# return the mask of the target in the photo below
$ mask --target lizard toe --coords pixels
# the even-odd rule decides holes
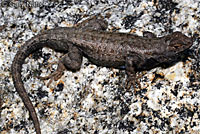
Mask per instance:
[[[48,88],[54,79],[54,81],[56,81],[61,78],[64,73],[65,67],[63,63],[62,65],[61,61],[58,65],[58,67],[56,71],[51,74],[47,76],[41,77],[43,76],[38,76],[36,77],[42,80],[46,80],[50,79],[47,85]]]

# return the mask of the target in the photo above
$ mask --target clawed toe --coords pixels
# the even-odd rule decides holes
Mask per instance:
[[[126,81],[125,87],[126,89],[130,89],[132,85],[135,89],[136,88],[135,84],[135,80],[133,79],[128,78]]]
[[[59,63],[58,66],[57,70],[51,74],[47,76],[41,77],[43,76],[38,76],[36,77],[42,80],[46,80],[50,79],[47,85],[48,88],[54,79],[54,81],[56,81],[62,77],[60,76],[62,76],[65,69],[65,66],[61,63]]]
[[[129,76],[126,81],[125,87],[126,89],[130,89],[132,85],[134,87],[132,88],[137,88],[136,85],[137,85],[140,90],[141,88],[141,86],[139,80],[141,76],[142,75],[137,75],[135,76],[134,74],[134,77]]]
[[[137,83],[138,88],[141,89],[140,83],[135,80],[127,80],[125,86],[126,89],[130,89],[132,85],[134,89],[137,88],[136,85]]]

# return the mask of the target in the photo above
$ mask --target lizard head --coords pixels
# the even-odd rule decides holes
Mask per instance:
[[[175,55],[184,51],[188,49],[192,46],[193,43],[192,38],[190,38],[180,32],[175,32],[169,35],[164,38],[164,42],[165,42],[167,46],[166,50],[167,48],[167,53],[168,51],[170,55]]]
[[[165,62],[167,63],[174,62],[181,59],[181,57],[185,57],[184,56],[188,57],[189,55],[188,51],[187,50],[191,47],[193,43],[193,39],[188,37],[180,32],[175,32],[171,34],[163,37],[162,40],[163,38],[162,42],[166,44],[162,46],[166,48],[163,48],[164,51],[161,52],[163,53],[157,60],[161,63],[165,63]]]

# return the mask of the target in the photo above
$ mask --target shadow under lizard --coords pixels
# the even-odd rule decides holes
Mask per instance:
[[[34,52],[44,47],[49,47],[56,51],[61,51],[66,53],[59,61],[57,70],[49,76],[45,77],[39,77],[42,79],[51,79],[50,82],[53,80],[57,80],[61,77],[63,72],[65,69],[69,70],[78,71],[81,67],[83,55],[90,61],[94,64],[101,66],[119,68],[124,65],[127,74],[126,87],[128,90],[132,84],[135,88],[135,84],[139,78],[135,75],[138,70],[144,70],[154,68],[162,63],[171,62],[175,61],[176,57],[183,54],[183,52],[190,48],[192,45],[192,39],[186,36],[180,32],[175,32],[163,37],[157,37],[153,34],[149,32],[144,32],[143,37],[125,33],[110,32],[106,31],[107,27],[107,23],[102,19],[98,19],[94,17],[83,22],[79,24],[75,27],[62,27],[48,30],[32,38],[27,41],[21,46],[16,54],[11,67],[11,71],[13,79],[14,85],[17,91],[29,112],[34,124],[35,129],[37,134],[41,134],[40,124],[39,123],[36,112],[30,99],[24,87],[23,82],[21,77],[22,65],[27,57]]]

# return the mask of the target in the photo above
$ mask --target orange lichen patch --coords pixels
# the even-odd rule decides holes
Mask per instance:
[[[176,16],[172,17],[173,22],[174,21],[177,21],[179,19],[177,18],[179,17]]]
[[[75,82],[78,83],[81,81],[79,79],[75,79]]]
[[[6,123],[5,130],[5,131],[2,131],[1,134],[7,134],[8,131],[10,130],[13,123],[13,121],[9,121]],[[7,133],[2,133],[4,132],[7,131],[5,132]]]
[[[7,134],[7,131],[2,131],[1,134]]]
[[[158,80],[163,80],[165,76],[163,72],[155,72],[157,73],[148,75],[149,80],[150,78],[151,83],[148,84],[148,85],[153,83],[157,81]],[[143,73],[143,75],[144,75],[144,74]]]
[[[10,45],[9,44],[8,40],[2,39],[1,42],[6,46]],[[20,45],[16,47],[18,47],[18,48],[22,45]],[[9,37],[9,36],[8,35],[8,37]]]
[[[152,0],[152,2],[154,6],[158,6],[159,0]]]
[[[54,103],[45,103],[46,106],[50,107],[54,107],[55,105]],[[56,105],[56,106],[57,106],[58,105]]]
[[[78,118],[78,113],[76,111],[73,115],[75,120]]]
[[[31,87],[34,88],[35,84],[31,84]]]
[[[109,11],[107,14],[106,12],[105,18],[110,18],[111,17],[111,13]]]
[[[136,31],[136,29],[131,29],[130,33],[135,33]]]
[[[169,74],[168,74],[165,76],[167,79],[174,80],[176,76],[176,73],[174,72]]]
[[[70,24],[65,21],[64,22],[63,20],[62,25],[65,25],[67,27],[72,27],[73,25],[74,24]]]
[[[78,8],[80,12],[84,12],[86,11],[82,8]]]
[[[67,111],[63,109],[62,112],[62,118],[66,118],[68,116],[68,112]]]
[[[50,90],[51,94],[54,90],[54,88],[50,88],[49,92]]]
[[[95,65],[89,65],[89,68],[95,68]]]
[[[109,28],[109,31],[112,32],[116,31],[120,29],[120,27],[116,27],[118,26]]]
[[[64,86],[64,83],[61,79],[56,85],[56,86],[60,84],[63,84]]]

